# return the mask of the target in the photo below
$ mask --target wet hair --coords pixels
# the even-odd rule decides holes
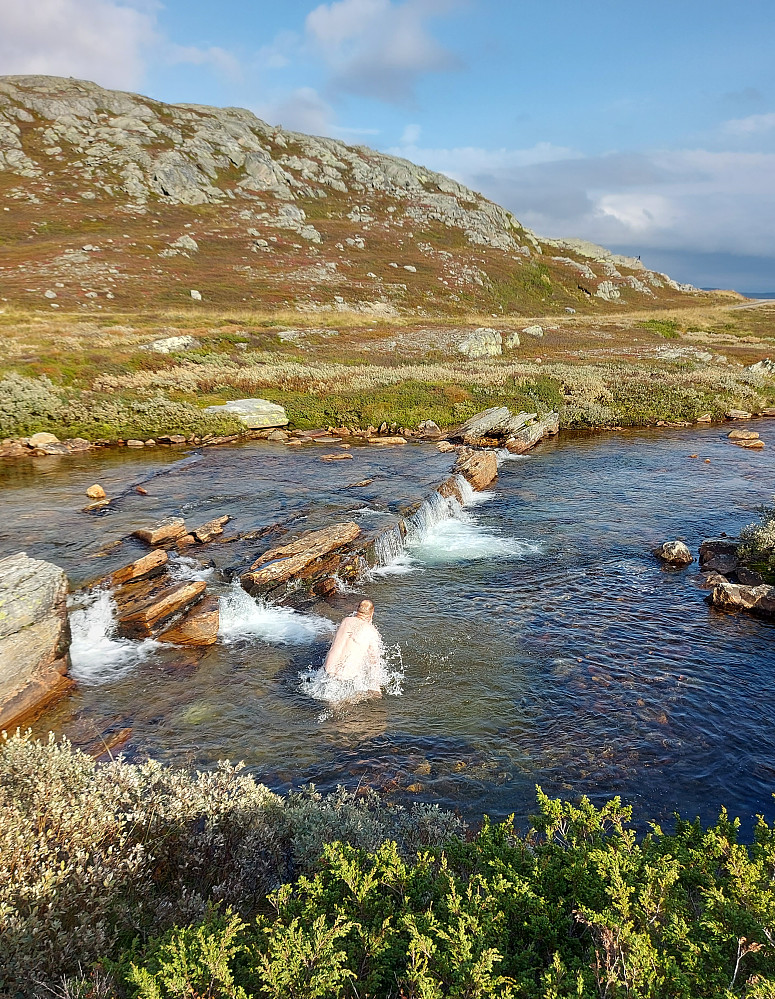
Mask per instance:
[[[364,599],[359,604],[356,612],[356,616],[361,617],[369,617],[374,612],[374,605],[372,601],[368,599]]]

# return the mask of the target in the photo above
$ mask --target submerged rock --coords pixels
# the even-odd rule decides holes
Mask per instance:
[[[66,604],[68,585],[64,571],[51,563],[31,558],[23,552],[0,559],[0,729],[11,729],[66,692],[73,682],[68,678],[70,634]]]
[[[687,565],[693,562],[693,557],[689,549],[685,543],[679,540],[664,542],[657,550],[656,555],[663,561],[669,564],[680,566]]]

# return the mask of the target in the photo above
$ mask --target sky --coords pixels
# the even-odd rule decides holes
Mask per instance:
[[[50,74],[79,77],[165,101],[247,107],[269,122],[400,155],[450,175],[501,204],[541,235],[583,238],[642,258],[646,265],[702,287],[733,287],[744,292],[775,291],[775,0],[651,0],[647,3],[582,0],[267,0],[2,0],[0,7],[0,74]]]

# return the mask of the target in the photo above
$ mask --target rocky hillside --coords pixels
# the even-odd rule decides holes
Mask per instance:
[[[501,315],[677,306],[700,293],[625,258],[584,242],[540,239],[499,206],[446,177],[397,158],[330,139],[304,135],[268,125],[244,109],[165,104],[70,78],[0,76],[0,299],[13,305],[51,310],[134,310],[187,307],[356,311],[368,316],[451,316],[471,312]]]

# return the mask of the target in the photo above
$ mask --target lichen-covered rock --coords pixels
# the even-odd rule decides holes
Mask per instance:
[[[262,399],[247,399],[233,400],[221,405],[214,405],[206,408],[205,412],[217,415],[230,415],[235,416],[239,419],[250,429],[267,429],[287,426],[289,422],[285,409],[281,405]]]
[[[521,412],[513,415],[507,407],[493,407],[473,416],[450,434],[450,440],[459,441],[474,446],[485,440],[505,440],[511,437],[536,418],[537,414]]]
[[[498,356],[502,354],[503,347],[502,336],[500,332],[491,328],[479,328],[466,336],[458,345],[458,352],[470,358],[476,358],[488,356]]]
[[[67,691],[72,681],[68,678],[70,634],[66,604],[68,585],[65,572],[53,564],[28,557],[24,552],[0,559],[0,729],[11,729],[39,711],[47,704]]]

